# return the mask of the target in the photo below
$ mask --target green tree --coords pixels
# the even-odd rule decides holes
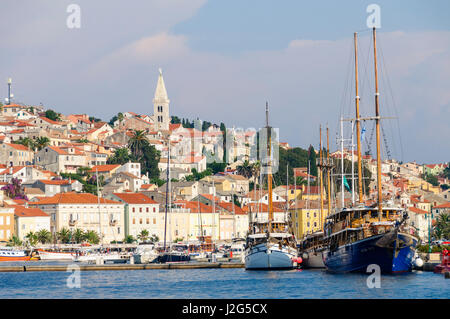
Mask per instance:
[[[14,141],[12,142],[15,144],[20,144],[25,146],[31,150],[35,150],[34,149],[36,145],[35,142],[31,139],[27,137],[23,138],[22,137],[18,139],[20,140]]]
[[[310,170],[310,175],[318,177],[318,171],[316,163],[316,157],[317,159],[316,153],[313,146],[311,144],[310,147],[308,149],[308,158]]]
[[[181,120],[176,116],[171,116],[171,124],[180,124],[181,122]]]
[[[145,230],[143,230],[138,234],[137,238],[142,241],[146,241],[148,239],[149,235],[149,231],[144,229]]]
[[[75,241],[77,243],[81,243],[85,240],[86,236],[84,230],[76,228],[74,232],[73,230],[73,241]]]
[[[145,145],[146,147],[149,143],[146,137],[145,136],[145,131],[143,130],[135,130],[134,129],[133,134],[128,143],[128,146],[134,158],[139,158],[144,155],[143,154],[143,149]]]
[[[15,247],[18,246],[22,246],[23,243],[22,242],[16,235],[13,235],[9,240],[7,244],[7,246],[11,246]]]
[[[159,237],[155,234],[154,234],[150,237],[150,241],[153,243],[159,242]]]
[[[50,109],[45,112],[45,117],[51,120],[56,121],[60,121],[61,119],[61,115],[60,113],[56,113],[56,112]]]
[[[136,241],[136,239],[131,235],[127,235],[124,239],[123,241],[126,243],[129,243],[130,244]]]
[[[246,160],[245,160],[242,165],[237,166],[237,173],[248,179],[248,178],[252,177],[253,173],[252,165]]]
[[[24,238],[26,239],[31,246],[36,246],[36,245],[38,242],[38,238],[37,234],[31,231],[30,232],[26,234]]]
[[[50,243],[51,243],[52,239],[52,235],[49,231],[45,229],[41,229],[36,233],[38,241],[43,244]]]
[[[432,236],[436,239],[449,239],[450,237],[450,214],[446,213],[442,213],[437,216],[435,226],[434,224],[433,229]]]
[[[37,138],[35,144],[35,148],[36,146],[38,150],[41,150],[46,147],[50,144],[50,139],[48,137],[42,136]]]
[[[97,232],[92,230],[87,230],[85,234],[85,240],[86,240],[91,244],[98,244],[100,242],[100,238],[98,233]]]
[[[108,158],[107,163],[110,164],[120,164],[122,165],[129,162],[131,159],[130,153],[128,148],[124,147],[125,148],[119,148],[115,150],[113,155],[112,156]]]
[[[60,242],[65,244],[70,243],[70,242],[72,238],[72,234],[70,230],[64,227],[61,230],[55,234],[57,238]]]
[[[227,164],[225,163],[216,163],[215,161],[212,163],[207,163],[207,168],[211,170],[213,175],[218,173],[219,172],[224,172],[225,169]]]

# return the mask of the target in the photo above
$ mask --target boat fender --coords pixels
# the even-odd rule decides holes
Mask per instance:
[[[420,267],[419,268],[423,266],[424,262],[423,261],[419,256],[418,258],[416,258],[414,262],[416,267]]]

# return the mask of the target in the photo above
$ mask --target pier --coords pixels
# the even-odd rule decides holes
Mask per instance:
[[[108,264],[98,265],[73,263],[65,265],[31,265],[9,266],[0,266],[0,272],[33,272],[56,271],[67,271],[70,267],[68,266],[77,265],[80,271],[96,271],[119,270],[140,270],[163,269],[190,269],[223,268],[245,268],[243,263],[230,262],[222,263],[218,263],[179,263],[157,264]]]

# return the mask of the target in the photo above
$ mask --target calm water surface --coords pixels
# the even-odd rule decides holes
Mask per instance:
[[[417,271],[408,274],[392,276],[386,275],[381,277],[381,288],[368,289],[366,282],[369,275],[361,274],[347,274],[343,275],[331,274],[321,270],[263,271],[247,271],[240,269],[195,269],[161,270],[103,271],[88,271],[80,272],[81,280],[81,288],[69,288],[66,281],[72,273],[66,272],[38,272],[0,273],[0,298],[154,298],[272,298],[413,298],[450,298],[450,281],[441,274]]]

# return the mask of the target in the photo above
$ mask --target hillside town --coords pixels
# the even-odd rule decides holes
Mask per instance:
[[[228,242],[235,238],[245,238],[249,230],[249,220],[268,220],[268,195],[266,186],[259,187],[258,179],[261,174],[256,156],[257,133],[199,121],[194,124],[171,115],[169,98],[160,69],[153,100],[153,115],[137,114],[131,111],[120,113],[108,123],[85,114],[63,115],[42,106],[15,103],[10,92],[13,81],[9,80],[7,104],[1,106],[0,127],[0,241],[2,245],[19,242],[25,244],[30,242],[34,233],[42,243],[80,242],[103,243],[137,242],[151,238],[157,241],[165,237],[171,242],[206,240],[217,242]],[[391,159],[382,162],[382,191],[384,200],[404,206],[409,215],[409,222],[422,242],[428,242],[431,228],[440,214],[450,212],[449,167],[447,163],[404,163]],[[346,189],[333,191],[331,203],[326,203],[328,188],[320,185],[305,163],[304,167],[292,167],[293,176],[284,184],[275,185],[272,196],[275,222],[289,214],[296,238],[300,238],[319,230],[329,209],[342,206],[341,191],[347,204],[355,200],[355,192]],[[376,159],[366,154],[362,160],[371,176],[365,195],[369,206],[374,203],[377,195],[376,184]],[[356,163],[356,152],[346,149],[330,153],[330,158],[337,163],[343,159]],[[279,147],[288,153],[292,148],[286,143],[279,142]],[[77,236],[81,232],[86,236]]]

